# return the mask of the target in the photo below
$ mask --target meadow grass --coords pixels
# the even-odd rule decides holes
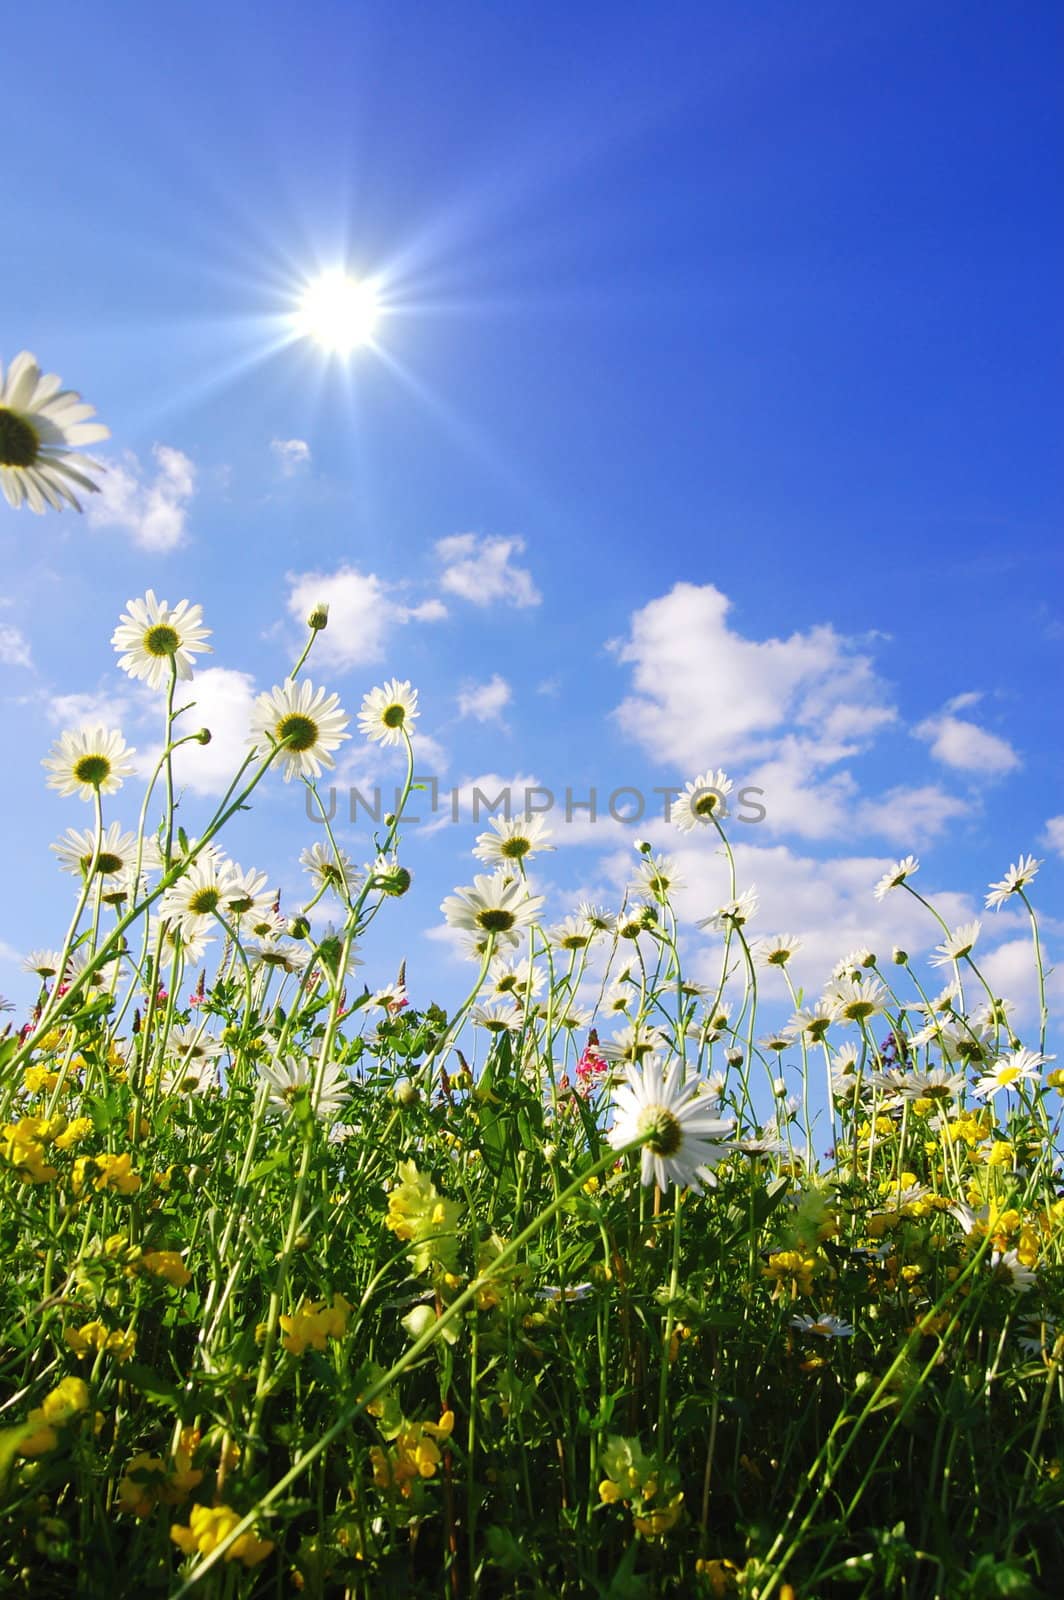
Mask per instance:
[[[1025,858],[997,893],[1029,919],[1042,1014],[1028,1039],[979,971],[973,929],[943,928],[936,977],[901,953],[852,952],[816,1003],[788,986],[793,941],[750,938],[751,897],[738,892],[715,915],[720,981],[709,989],[684,980],[667,860],[645,848],[619,914],[581,907],[559,928],[545,928],[525,869],[544,831],[519,819],[478,841],[488,872],[443,905],[473,956],[471,992],[452,1014],[407,993],[405,976],[372,995],[357,974],[374,919],[412,888],[393,820],[365,872],[356,871],[328,829],[304,859],[312,887],[295,917],[281,914],[262,874],[239,871],[222,849],[258,786],[282,772],[315,790],[348,719],[301,675],[326,613],[312,613],[306,650],[285,682],[258,703],[253,748],[233,752],[233,784],[196,840],[176,826],[173,749],[193,737],[181,645],[199,626],[148,598],[120,642],[165,703],[165,742],[131,835],[109,825],[110,796],[132,773],[117,733],[64,734],[48,763],[54,786],[92,805],[94,827],[66,844],[79,899],[61,946],[29,957],[42,982],[33,1015],[0,1042],[3,1279],[0,1327],[0,1584],[13,1595],[510,1596],[1050,1596],[1064,1559],[1059,1121],[1064,1076],[1046,1055],[1045,977]],[[411,785],[417,695],[394,681],[365,697],[360,731],[406,750]],[[726,828],[701,783],[687,811],[728,852]],[[914,894],[909,857],[879,892]],[[780,1084],[783,1059],[801,1070],[796,1104]],[[764,1002],[791,1022],[762,1037]]]

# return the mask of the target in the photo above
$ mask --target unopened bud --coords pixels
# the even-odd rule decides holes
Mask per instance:
[[[408,1108],[418,1103],[419,1098],[419,1092],[415,1084],[407,1077],[400,1077],[395,1082],[393,1088],[393,1094],[396,1101],[400,1106]]]
[[[725,1050],[725,1058],[729,1066],[736,1067],[741,1066],[744,1059],[744,1055],[742,1050],[734,1047]]]
[[[652,844],[645,840],[638,840],[635,845],[636,850],[643,855],[648,855],[652,853]]]
[[[194,737],[196,741],[205,746],[211,743],[212,736],[211,732],[208,728],[204,727],[197,731]]]
[[[543,1155],[544,1159],[548,1164],[552,1164],[556,1160],[558,1153],[557,1145],[549,1143],[543,1146]]]
[[[895,946],[892,951],[892,959],[893,963],[900,966],[904,966],[908,964],[909,958],[908,954],[905,950]]]
[[[307,618],[307,624],[312,630],[321,631],[327,627],[329,608],[328,603],[320,602],[313,607]]]
[[[310,925],[308,919],[302,915],[297,915],[288,920],[286,931],[289,937],[298,940],[304,940],[310,932]]]

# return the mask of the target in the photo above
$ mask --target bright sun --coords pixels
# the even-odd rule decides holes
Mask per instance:
[[[323,274],[307,285],[296,318],[297,333],[314,339],[323,347],[336,353],[346,354],[357,346],[371,342],[379,315],[379,304],[375,290],[371,282],[355,280],[338,269]]]

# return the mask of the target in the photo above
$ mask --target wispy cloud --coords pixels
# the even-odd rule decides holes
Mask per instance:
[[[508,682],[496,673],[486,682],[469,686],[457,694],[459,713],[462,717],[471,717],[480,722],[500,721],[504,709],[512,700],[512,691]]]
[[[512,558],[521,555],[525,549],[525,541],[517,537],[479,537],[471,532],[446,537],[436,542],[437,554],[444,567],[440,583],[443,589],[479,606],[486,606],[498,602],[522,608],[538,605],[543,600],[528,569],[516,565]]]
[[[1001,775],[1015,770],[1022,765],[1020,756],[1007,740],[982,728],[969,720],[958,717],[947,711],[926,719],[914,728],[914,735],[928,744],[933,758],[956,770],[979,772],[985,775]],[[969,697],[959,697],[967,703]]]
[[[301,626],[313,608],[321,602],[329,606],[328,626],[315,643],[313,659],[341,670],[379,660],[383,656],[385,644],[393,628],[404,623],[440,621],[448,615],[445,605],[436,598],[411,607],[395,598],[393,587],[373,573],[366,573],[345,564],[332,573],[317,571],[288,574],[287,610]]]
[[[32,658],[29,643],[21,629],[12,624],[0,623],[0,662],[7,665],[27,667],[32,667]]]
[[[305,440],[294,438],[284,440],[275,437],[270,443],[270,448],[284,477],[292,477],[309,466],[311,459],[311,451],[309,445]]]
[[[144,549],[156,552],[167,552],[184,543],[186,536],[188,505],[195,492],[196,468],[190,457],[172,446],[157,444],[151,449],[156,471],[146,470],[133,452],[126,452],[119,462],[112,462],[102,480],[99,494],[89,503],[87,514],[91,526],[102,528],[117,528],[129,535],[135,544]]]

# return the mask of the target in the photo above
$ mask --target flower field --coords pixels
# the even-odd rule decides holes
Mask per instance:
[[[469,954],[469,994],[449,1015],[399,974],[376,992],[363,983],[377,918],[416,889],[394,817],[361,867],[336,842],[316,785],[352,736],[405,751],[409,796],[416,768],[418,693],[395,678],[365,694],[357,717],[310,675],[328,609],[311,611],[302,655],[254,708],[249,743],[232,751],[232,784],[198,837],[188,838],[175,813],[174,749],[197,739],[195,666],[211,635],[199,605],[146,595],[129,602],[111,640],[121,668],[157,696],[162,745],[129,832],[107,813],[138,770],[118,728],[71,728],[43,759],[48,782],[84,818],[53,847],[77,900],[55,947],[25,957],[41,986],[30,1016],[5,1018],[0,1137],[4,1266],[0,1352],[0,1587],[25,1596],[525,1596],[976,1597],[1053,1595],[1064,1556],[1064,1276],[1059,1146],[1064,1074],[1051,1055],[1032,856],[1022,856],[985,897],[1027,917],[1041,1016],[1024,1036],[979,967],[979,921],[940,929],[929,971],[898,950],[844,952],[822,996],[794,989],[788,968],[801,936],[755,933],[756,894],[737,880],[721,806],[732,784],[723,770],[692,777],[672,816],[681,833],[705,830],[732,863],[731,897],[703,920],[716,942],[717,985],[685,979],[670,857],[639,845],[622,905],[581,904],[552,926],[525,870],[550,837],[541,818],[496,819],[475,841],[470,877],[441,907]],[[4,486],[13,504],[58,505],[93,468],[65,448],[98,435],[26,358],[13,365],[0,399]],[[306,898],[282,911],[266,871],[239,866],[241,816],[262,784],[302,784],[322,815],[320,840],[302,850]],[[918,860],[906,856],[868,894],[919,897]]]

